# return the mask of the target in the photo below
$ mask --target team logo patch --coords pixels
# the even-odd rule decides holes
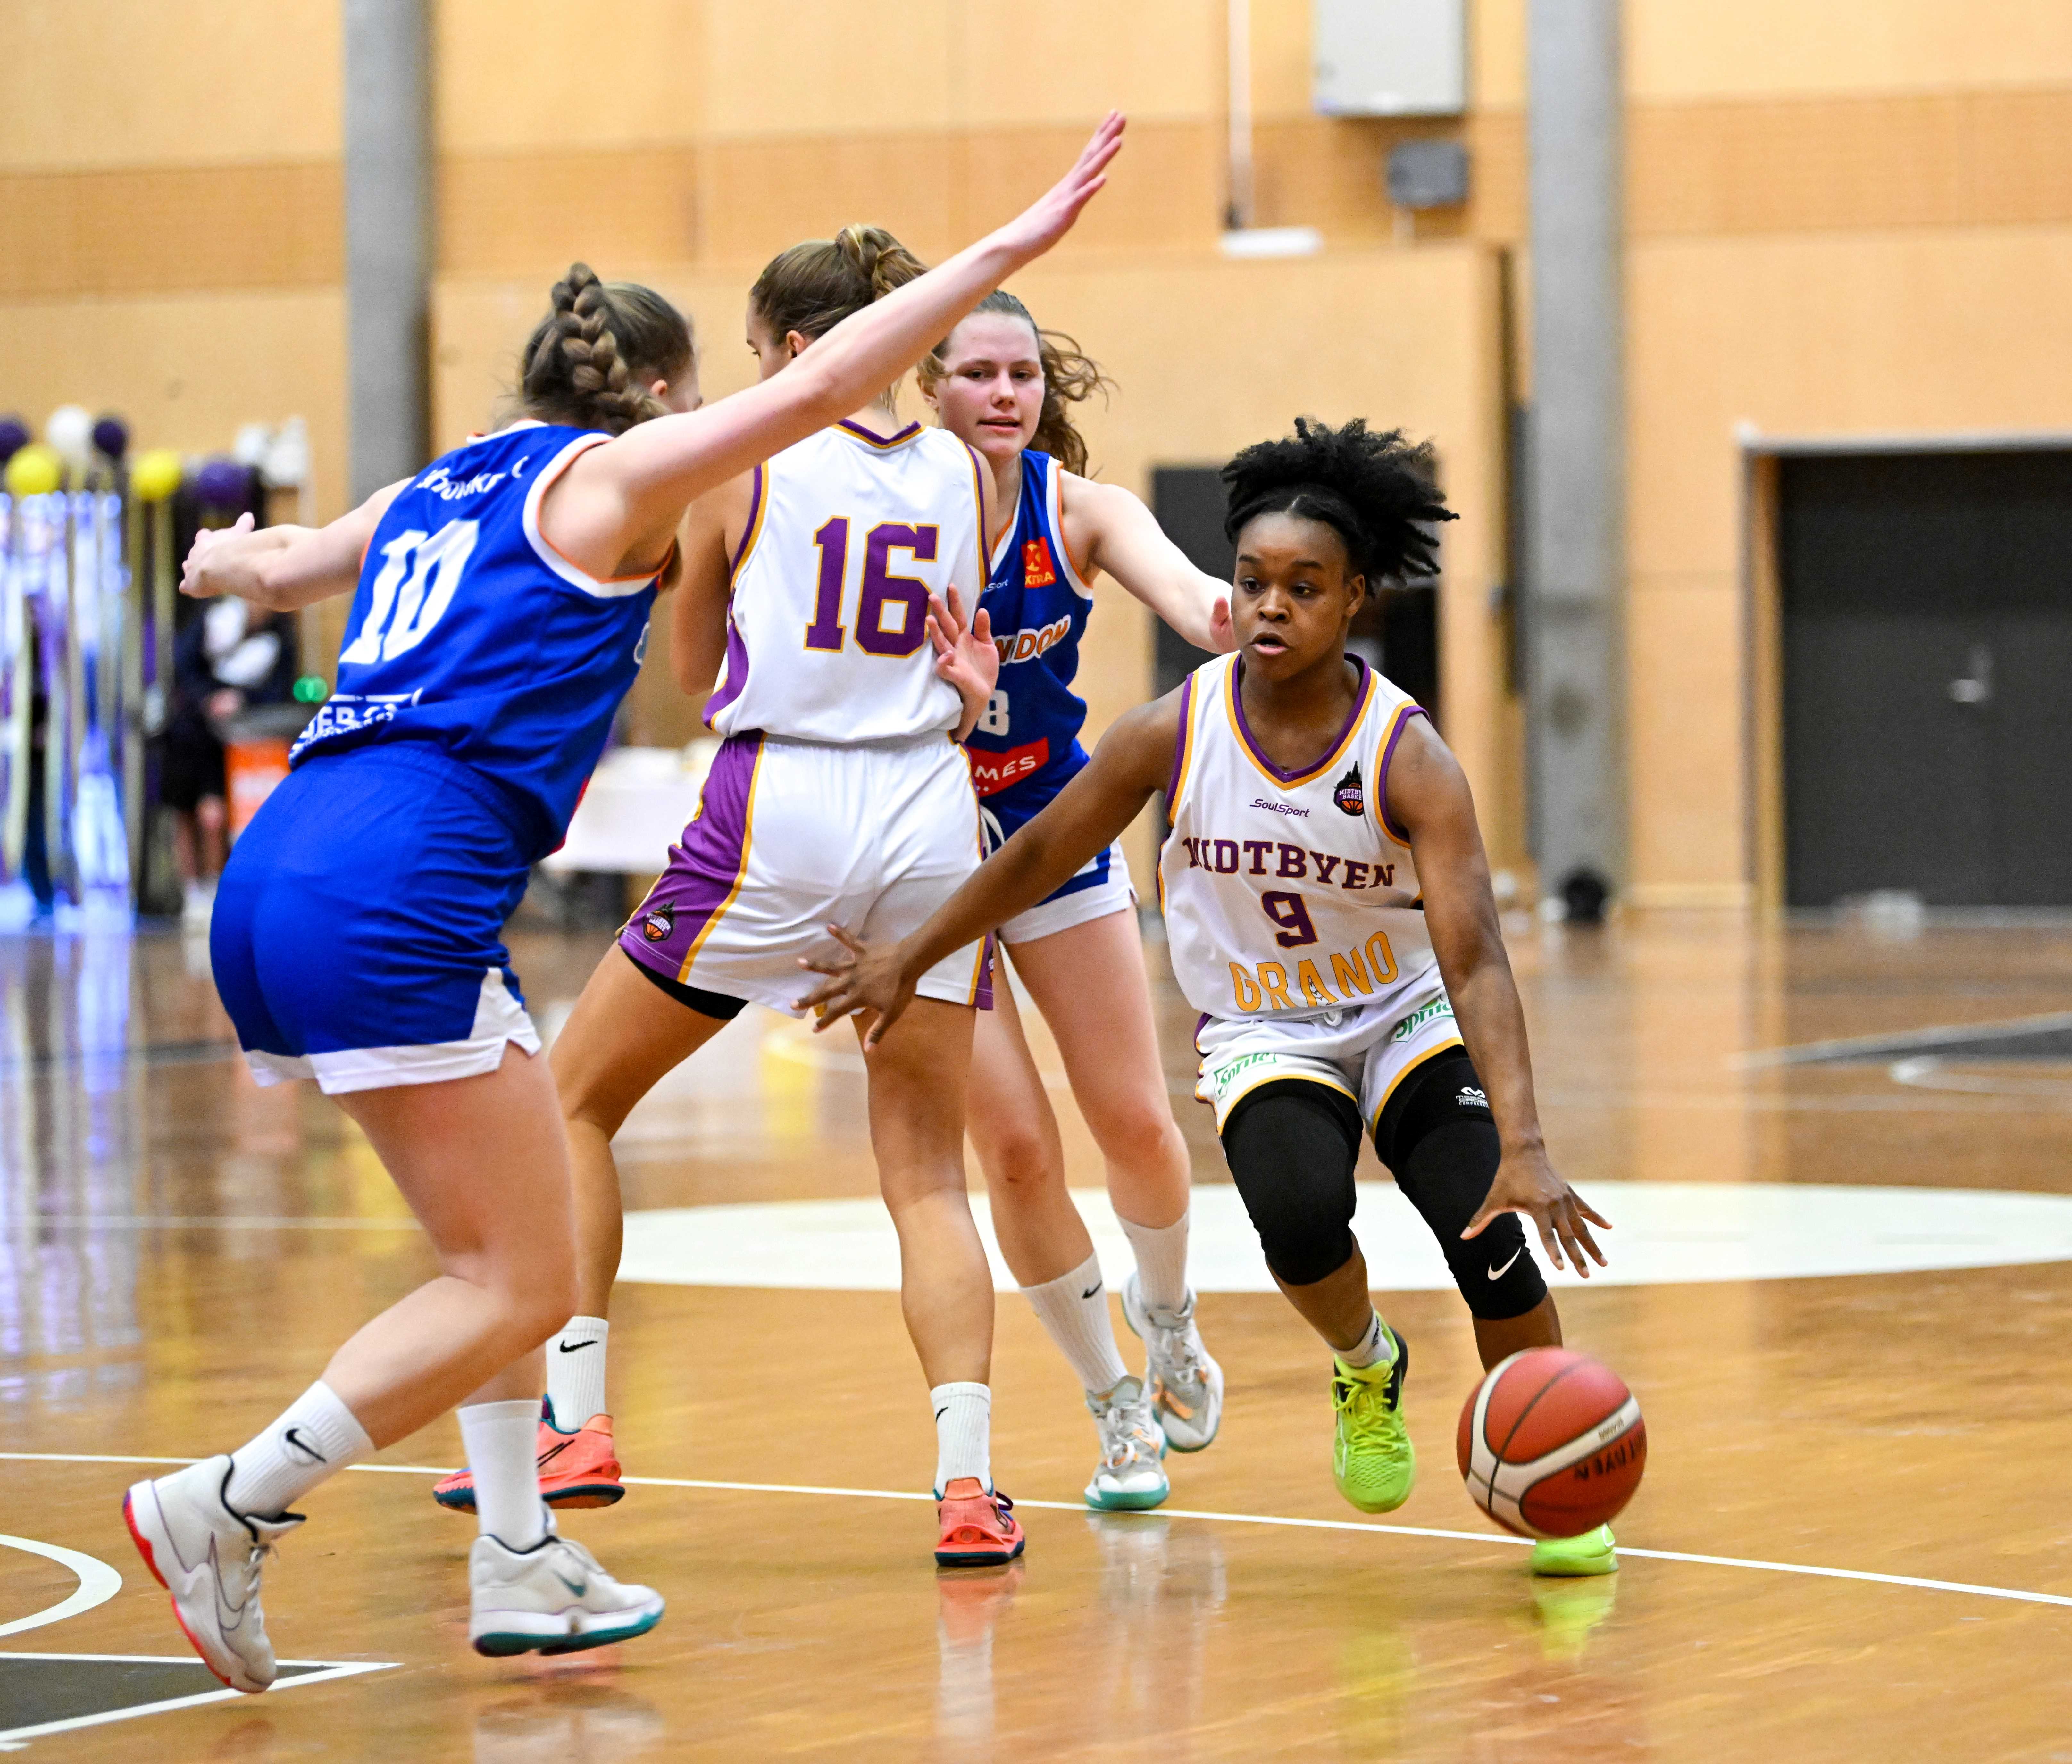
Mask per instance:
[[[1052,586],[1058,580],[1046,540],[1039,537],[1024,543],[1024,584],[1027,588]]]
[[[1365,810],[1363,787],[1359,766],[1355,763],[1335,784],[1333,800],[1339,810],[1349,816],[1358,818],[1363,816]]]
[[[673,929],[673,907],[666,903],[643,914],[640,923],[641,935],[648,942],[657,944],[667,941]]]

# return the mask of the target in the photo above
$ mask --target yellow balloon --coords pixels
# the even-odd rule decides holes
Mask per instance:
[[[4,472],[6,491],[19,498],[51,493],[61,487],[64,475],[63,462],[56,450],[43,443],[30,443],[18,449],[8,461]]]
[[[139,454],[130,471],[130,487],[134,497],[146,502],[161,501],[171,496],[178,490],[184,472],[182,455],[175,450],[155,448]]]

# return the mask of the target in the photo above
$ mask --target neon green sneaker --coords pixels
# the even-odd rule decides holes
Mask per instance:
[[[1574,1538],[1544,1539],[1535,1542],[1531,1557],[1530,1571],[1538,1576],[1569,1577],[1607,1575],[1618,1572],[1614,1536],[1607,1523]]]
[[[1416,1474],[1416,1454],[1399,1410],[1408,1363],[1407,1343],[1383,1325],[1394,1351],[1392,1360],[1362,1369],[1351,1368],[1334,1355],[1333,1396],[1337,1415],[1334,1462],[1334,1478],[1340,1491],[1355,1507],[1370,1514],[1392,1511],[1404,1504],[1412,1491]]]

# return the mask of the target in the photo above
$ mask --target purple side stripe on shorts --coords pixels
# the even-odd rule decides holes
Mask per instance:
[[[671,850],[669,866],[619,935],[620,947],[633,959],[680,982],[690,984],[690,967],[705,933],[736,898],[744,880],[752,833],[753,786],[763,748],[763,735],[757,732],[728,738],[721,746],[701,791],[699,811]]]
[[[994,933],[987,932],[983,944],[974,991],[973,1003],[978,1009],[989,1010],[993,1009],[993,965],[997,954]]]

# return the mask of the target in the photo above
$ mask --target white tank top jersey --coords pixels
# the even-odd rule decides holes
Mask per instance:
[[[707,722],[724,735],[758,730],[782,738],[841,744],[913,738],[953,730],[961,717],[958,692],[935,673],[936,656],[924,631],[927,593],[958,587],[968,618],[976,608],[985,581],[978,457],[951,433],[913,424],[886,438],[845,420],[778,453],[754,473],[750,519],[731,566],[727,650],[720,683],[707,707]]]
[[[1425,713],[1404,693],[1360,661],[1355,706],[1344,729],[1322,759],[1300,773],[1283,772],[1262,752],[1246,727],[1238,690],[1240,658],[1233,654],[1203,664],[1182,686],[1182,730],[1167,800],[1171,831],[1161,849],[1158,878],[1174,977],[1193,1008],[1219,1019],[1285,1020],[1322,1018],[1429,992],[1434,960],[1408,838],[1388,820],[1385,792],[1389,763],[1409,719]]]

